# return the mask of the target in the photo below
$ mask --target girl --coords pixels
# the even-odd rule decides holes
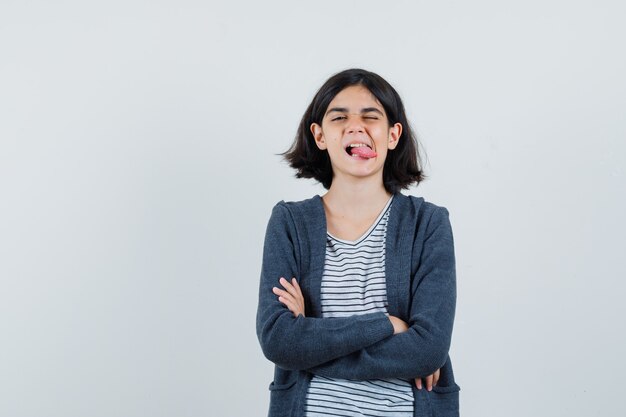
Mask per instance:
[[[419,198],[402,195],[399,191],[423,180],[416,140],[409,126],[401,99],[393,87],[377,74],[359,69],[350,69],[334,75],[319,90],[303,116],[294,143],[284,155],[299,177],[317,179],[328,191],[325,195],[298,202],[279,202],[273,209],[266,232],[257,316],[257,335],[265,356],[276,365],[271,390],[269,416],[356,416],[371,415],[394,416],[458,416],[458,386],[455,382],[448,353],[454,319],[456,292],[453,239],[447,210]]]

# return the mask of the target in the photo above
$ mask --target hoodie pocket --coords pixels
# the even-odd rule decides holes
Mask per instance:
[[[459,417],[459,395],[460,387],[456,384],[449,386],[433,386],[432,391],[428,393],[428,397],[430,405],[432,417]]]
[[[283,383],[272,382],[269,386],[270,394],[270,404],[268,417],[292,417],[293,415],[292,410],[294,410],[296,401],[296,386],[297,378],[292,378],[294,379]]]
[[[276,384],[274,381],[270,383],[269,387],[268,387],[270,391],[277,391],[286,390],[292,387],[298,381],[295,379],[293,380],[283,384]]]

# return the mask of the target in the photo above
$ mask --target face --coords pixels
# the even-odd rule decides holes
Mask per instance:
[[[382,171],[388,150],[395,149],[403,128],[399,122],[391,126],[383,107],[373,94],[366,88],[360,85],[348,87],[338,93],[329,104],[321,124],[313,123],[310,128],[319,149],[328,151],[333,171],[333,182],[339,177],[364,177],[379,176],[382,184]]]

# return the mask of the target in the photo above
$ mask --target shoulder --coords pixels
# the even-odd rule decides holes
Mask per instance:
[[[276,203],[272,209],[270,220],[270,226],[286,226],[292,229],[300,229],[304,223],[323,223],[324,217],[324,210],[321,197],[317,195],[308,199],[299,201],[288,201],[282,200]]]
[[[310,217],[314,218],[319,217],[321,213],[323,216],[323,206],[321,198],[318,194],[308,199],[297,201],[288,201],[282,200],[276,203],[272,210],[272,216],[287,216],[296,219],[303,217]]]
[[[401,210],[397,211],[396,221],[398,222],[394,229],[400,238],[406,239],[407,244],[412,246],[412,250],[415,256],[414,259],[417,263],[413,267],[419,266],[419,262],[422,258],[421,253],[428,247],[430,251],[434,248],[442,248],[448,252],[453,251],[453,234],[449,218],[448,210],[443,206],[426,201],[422,197],[406,196],[402,196],[398,199]]]
[[[421,197],[407,196],[400,194],[396,194],[397,199],[394,203],[398,202],[398,209],[395,216],[394,226],[393,230],[397,233],[411,239],[413,242],[414,246],[424,242],[433,237],[437,240],[446,241],[452,241],[452,229],[447,208],[428,201]]]
[[[275,204],[267,226],[266,237],[269,241],[284,248],[297,248],[300,254],[305,254],[305,261],[307,256],[314,256],[311,254],[320,248],[325,249],[326,227],[324,209],[321,197],[315,196],[309,199],[300,201],[286,201],[282,200]]]
[[[322,203],[321,202],[321,198],[318,194],[312,197],[304,200],[296,201],[288,201],[282,200],[276,203],[275,207],[279,206],[290,210],[295,209],[308,209]]]
[[[405,195],[397,192],[394,196],[394,204],[397,203],[401,217],[408,219],[412,219],[419,225],[425,226],[434,223],[434,225],[447,221],[449,217],[449,213],[446,207],[427,201],[422,197],[418,197],[409,195]]]

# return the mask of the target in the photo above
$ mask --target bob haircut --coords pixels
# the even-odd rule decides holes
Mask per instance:
[[[295,169],[297,178],[313,178],[320,182],[326,189],[330,188],[333,177],[331,162],[327,151],[318,149],[310,129],[312,122],[321,125],[329,104],[338,93],[348,87],[358,85],[365,87],[372,93],[384,108],[390,127],[399,122],[402,126],[402,132],[395,150],[389,150],[383,168],[383,181],[385,189],[393,194],[414,184],[419,184],[425,177],[422,168],[418,147],[418,142],[409,125],[401,98],[393,87],[385,80],[377,74],[361,69],[348,69],[334,75],[326,81],[318,91],[302,117],[295,139],[290,148],[285,152],[281,154],[291,167]]]

